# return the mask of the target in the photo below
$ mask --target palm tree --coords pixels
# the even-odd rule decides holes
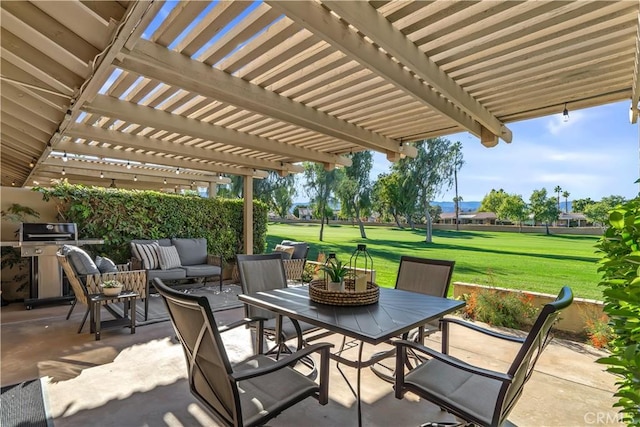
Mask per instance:
[[[557,193],[557,206],[559,212],[560,210],[560,193],[562,192],[562,188],[560,186],[556,186],[553,191]]]
[[[562,193],[562,197],[564,197],[565,201],[565,213],[568,213],[568,198],[570,195],[571,194],[567,191],[565,191]]]
[[[454,203],[455,215],[456,226],[456,230],[459,230],[459,218],[460,206],[460,202],[464,200],[463,199],[462,196],[457,196],[453,198]]]
[[[458,185],[457,172],[461,169],[465,162],[464,163],[462,152],[462,145],[459,141],[454,143],[452,147],[453,165],[454,178],[455,188],[455,196],[454,198],[455,208],[456,230],[459,230],[459,202],[462,201],[462,197],[458,195]]]

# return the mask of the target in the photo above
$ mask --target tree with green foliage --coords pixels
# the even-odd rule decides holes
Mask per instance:
[[[398,193],[395,199],[398,212],[402,214],[408,223],[411,229],[415,229],[414,219],[417,211],[419,190],[414,171],[416,167],[415,159],[409,158],[402,158],[391,166],[393,178],[396,180],[397,189]]]
[[[557,209],[559,212],[561,211],[560,206],[560,195],[562,191],[562,189],[559,185],[554,188],[554,191],[557,195]]]
[[[431,138],[416,144],[418,153],[415,159],[404,159],[411,166],[407,169],[411,172],[411,181],[418,191],[418,201],[426,221],[426,231],[425,242],[432,243],[432,227],[433,219],[431,214],[430,203],[445,190],[450,189],[454,181],[452,172],[455,168],[455,160],[461,161],[461,152],[457,156],[451,140],[443,138]]]
[[[544,223],[546,228],[546,234],[550,236],[549,224],[557,220],[560,211],[554,198],[549,198],[547,194],[547,190],[544,188],[540,190],[534,190],[530,198],[530,210],[533,215],[534,221],[539,221]]]
[[[478,210],[480,212],[491,212],[496,213],[506,197],[509,195],[502,189],[497,190],[493,189],[486,195],[485,195]]]
[[[608,222],[609,216],[609,212],[617,206],[624,203],[625,199],[621,196],[612,195],[607,197],[603,197],[600,202],[595,202],[586,206],[583,211],[583,212],[587,219],[595,224],[598,224],[604,227]]]
[[[348,217],[355,218],[359,226],[361,236],[364,240],[367,238],[364,226],[361,217],[362,213],[367,211],[371,205],[371,192],[372,188],[369,176],[373,163],[373,154],[369,151],[363,151],[349,155],[352,161],[352,165],[344,169],[346,179],[342,180],[337,189],[337,193],[341,202],[341,211]]]
[[[324,224],[327,219],[327,208],[329,208],[329,203],[334,200],[334,194],[343,176],[342,169],[336,169],[326,170],[323,164],[318,163],[304,162],[304,174],[307,193],[315,205],[315,211],[318,213],[321,224],[319,236],[319,240],[323,241]]]
[[[462,200],[462,198],[458,193],[458,183],[457,174],[461,169],[465,162],[464,161],[462,151],[462,144],[458,141],[453,144],[451,153],[452,157],[452,165],[453,169],[454,181],[455,196],[453,200],[454,202],[456,225],[456,230],[459,230],[459,204]]]
[[[514,194],[510,194],[503,198],[501,205],[498,208],[496,214],[499,219],[507,219],[519,225],[519,231],[522,232],[522,225],[528,216],[528,211],[527,206],[521,195]]]
[[[598,285],[603,287],[604,309],[609,318],[609,324],[614,332],[614,338],[610,346],[610,355],[597,361],[608,366],[607,370],[618,378],[616,382],[618,390],[615,394],[618,400],[615,406],[620,407],[624,422],[630,426],[640,426],[640,276],[638,266],[640,262],[640,230],[637,226],[640,221],[640,198],[635,198],[629,202],[619,205],[609,213],[608,227],[596,246],[602,255],[598,271],[602,273],[602,279]]]
[[[595,201],[594,201],[590,198],[586,198],[582,199],[577,199],[572,201],[572,211],[575,212],[584,213],[585,210],[587,206],[596,203]]]
[[[374,184],[372,191],[372,207],[384,220],[390,215],[394,220],[399,228],[403,228],[400,222],[400,218],[401,213],[399,209],[400,204],[399,200],[402,196],[400,189],[398,174],[380,174]]]

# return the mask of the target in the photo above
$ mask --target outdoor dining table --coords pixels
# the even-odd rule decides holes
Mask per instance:
[[[380,288],[379,301],[374,304],[359,306],[345,306],[316,303],[310,299],[308,286],[300,286],[239,295],[239,299],[245,303],[277,313],[277,329],[283,316],[306,322],[335,333],[360,341],[357,361],[343,358],[340,350],[330,356],[338,362],[357,369],[357,383],[355,395],[357,402],[358,426],[362,426],[361,411],[361,395],[360,390],[361,368],[369,366],[388,356],[388,351],[366,360],[362,360],[363,343],[378,345],[413,329],[418,328],[431,321],[453,312],[466,304],[462,301],[438,297],[396,289]]]

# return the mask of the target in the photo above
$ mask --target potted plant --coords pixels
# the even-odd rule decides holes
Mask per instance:
[[[329,260],[325,265],[321,266],[321,270],[327,274],[327,291],[344,291],[344,278],[347,274],[348,270],[347,266],[337,259],[334,258]]]
[[[116,280],[105,280],[101,285],[103,294],[106,296],[118,296],[121,292],[123,287],[122,283]]]

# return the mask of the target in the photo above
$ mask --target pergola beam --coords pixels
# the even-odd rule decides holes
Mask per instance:
[[[424,83],[415,77],[400,64],[396,63],[386,54],[372,44],[366,41],[317,2],[290,1],[291,2],[267,1],[269,5],[281,11],[293,20],[364,66],[382,77],[414,98],[480,138],[485,145],[489,144],[494,145],[493,140],[500,136],[507,141],[512,140],[509,130],[503,131],[496,118],[493,126],[497,131],[496,136],[486,143],[483,137],[488,135],[480,123]],[[361,8],[367,12],[366,26],[369,30],[375,25],[384,24],[386,31],[374,30],[374,37],[382,37],[380,33],[388,35],[394,39],[392,46],[403,55],[412,58],[412,63],[419,63],[415,49],[420,53],[429,67],[429,59],[401,33],[396,31],[386,19],[379,17],[377,11],[362,3],[350,6],[351,2],[347,2],[347,10],[356,5],[359,12]],[[425,74],[425,80],[432,84],[433,74],[439,79],[440,85],[448,87],[450,92],[454,91],[452,85],[457,85],[452,81],[448,82],[439,74],[445,74],[440,70],[434,71],[432,66],[431,70]],[[406,43],[413,45],[414,53],[410,53]],[[405,41],[400,47],[399,36]],[[387,153],[391,158],[395,157],[393,153]],[[377,17],[373,23],[372,13]],[[380,19],[385,22],[376,22]]]
[[[121,146],[126,149],[150,151],[171,155],[245,166],[241,168],[231,168],[220,165],[199,165],[210,170],[216,170],[222,173],[230,173],[238,175],[253,175],[255,169],[280,170],[295,173],[299,172],[299,166],[283,162],[277,162],[259,159],[254,159],[244,156],[231,154],[188,145],[178,144],[154,138],[149,138],[82,124],[74,124],[65,134],[70,137],[79,138]],[[143,162],[158,163],[174,166],[198,169],[198,162],[180,160],[144,154],[138,154],[135,160]],[[95,146],[87,147],[88,150],[78,151],[83,144],[68,143],[63,146],[62,142],[57,149],[89,155],[95,151]],[[112,150],[114,158],[124,158],[124,160],[134,160],[132,155],[137,153],[121,150]],[[176,160],[184,163],[176,164]]]
[[[186,135],[208,141],[251,149],[260,152],[267,152],[286,157],[326,163],[337,163],[347,166],[351,165],[351,160],[345,157],[332,154],[319,152],[305,148],[293,146],[274,140],[240,132],[220,126],[214,125],[149,107],[134,104],[103,95],[97,95],[93,102],[85,105],[84,109],[88,112],[112,118],[116,118],[170,132]],[[170,143],[165,144],[180,148],[183,156],[187,147]],[[151,145],[144,148],[153,151],[157,150],[156,145]],[[237,164],[242,164],[242,156],[236,156]],[[283,167],[273,167],[274,171]]]
[[[145,40],[140,40],[134,49],[124,56],[116,65],[126,70],[165,82],[167,84],[270,117],[354,144],[365,148],[382,152],[391,151],[398,151],[399,146],[397,141],[342,120],[292,100],[203,63],[193,60],[186,56]],[[309,159],[320,163],[325,161]]]
[[[633,72],[632,91],[630,113],[630,120],[631,124],[637,123],[638,115],[638,103],[640,99],[640,13],[638,13],[638,21],[636,35],[635,56],[634,60],[635,62]]]
[[[470,95],[409,39],[371,6],[367,3],[348,1],[322,0],[326,5],[368,37],[423,80],[433,87],[450,101],[478,122],[489,131],[509,143],[512,139],[512,132],[481,104]],[[432,107],[428,98],[417,98]],[[396,86],[403,87],[399,81]],[[371,63],[365,66],[373,68]]]

